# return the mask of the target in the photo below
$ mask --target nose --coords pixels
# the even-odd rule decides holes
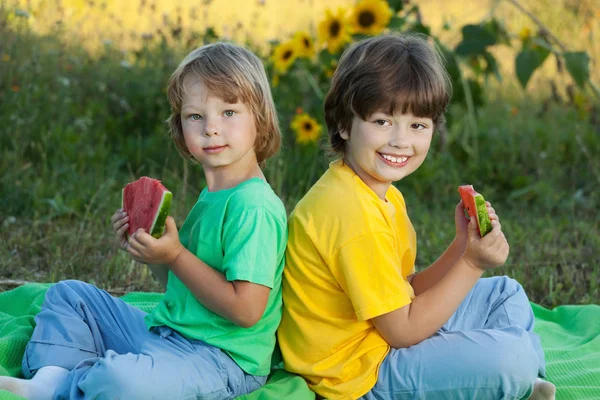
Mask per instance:
[[[398,126],[395,130],[392,131],[389,142],[390,146],[398,148],[404,148],[409,147],[409,135],[410,133],[407,128],[402,126]]]
[[[219,134],[219,129],[217,125],[215,122],[207,119],[206,122],[204,131],[204,135],[207,137],[215,136]]]

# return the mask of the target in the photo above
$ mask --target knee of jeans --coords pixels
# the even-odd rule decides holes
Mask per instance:
[[[521,284],[516,280],[507,276],[498,276],[500,277],[495,277],[499,282],[501,286],[501,291],[506,292],[511,295],[524,290]]]
[[[153,398],[152,387],[143,376],[143,368],[140,364],[139,356],[133,354],[119,355],[109,350],[104,358],[98,360],[94,366],[90,369],[86,377],[79,384],[80,389],[85,393],[85,397],[94,398],[101,398],[112,399],[116,398],[129,399],[148,399]],[[126,358],[133,358],[137,359],[137,363],[133,360],[126,360]]]
[[[53,298],[57,296],[61,297],[65,297],[65,294],[75,292],[81,292],[81,288],[87,284],[83,282],[75,280],[64,280],[56,283],[49,287],[46,294],[46,298]]]
[[[527,391],[538,375],[539,365],[539,358],[529,339],[528,333],[522,329],[522,333],[516,336],[513,341],[500,344],[495,348],[489,359],[490,364],[486,366],[488,377],[495,379],[499,379],[505,393],[521,394]]]

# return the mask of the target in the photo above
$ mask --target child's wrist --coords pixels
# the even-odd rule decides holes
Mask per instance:
[[[483,274],[485,271],[485,269],[480,267],[477,262],[476,262],[464,254],[459,258],[461,259],[464,264],[472,270],[478,273]]]
[[[460,251],[461,255],[466,250],[466,246],[467,242],[466,238],[456,235],[453,240],[451,244],[451,246],[455,248]]]
[[[172,255],[171,261],[167,262],[166,265],[167,268],[171,269],[175,266],[177,261],[181,255],[185,250],[185,247],[179,243],[179,247],[173,253],[173,257]]]

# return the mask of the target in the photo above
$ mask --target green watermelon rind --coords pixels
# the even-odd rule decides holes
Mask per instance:
[[[492,226],[491,221],[488,214],[487,207],[484,197],[480,194],[474,196],[476,210],[477,220],[481,236],[482,238],[486,235],[492,230]]]
[[[172,199],[172,192],[168,191],[164,191],[162,196],[161,203],[159,210],[155,217],[150,230],[152,236],[156,238],[160,238],[164,232],[166,224],[166,220],[169,213],[171,203]]]
[[[169,213],[172,199],[172,192],[164,190],[160,205],[159,210],[155,217],[150,230],[152,236],[156,238],[160,238],[164,232],[166,225],[166,219]],[[125,187],[122,190],[121,206],[124,207],[124,197]],[[124,236],[128,237],[128,233],[126,231]]]

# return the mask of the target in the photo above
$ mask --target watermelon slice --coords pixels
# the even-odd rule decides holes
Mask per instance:
[[[488,214],[485,200],[483,196],[474,190],[473,185],[462,185],[457,189],[468,213],[471,218],[475,217],[478,224],[479,232],[482,237],[489,233],[492,229],[491,221]]]
[[[139,179],[126,185],[122,191],[122,206],[129,216],[129,225],[127,233],[131,235],[141,227],[155,238],[160,238],[164,232],[166,220],[168,215],[172,198],[172,193],[165,188],[158,180],[144,176]]]

